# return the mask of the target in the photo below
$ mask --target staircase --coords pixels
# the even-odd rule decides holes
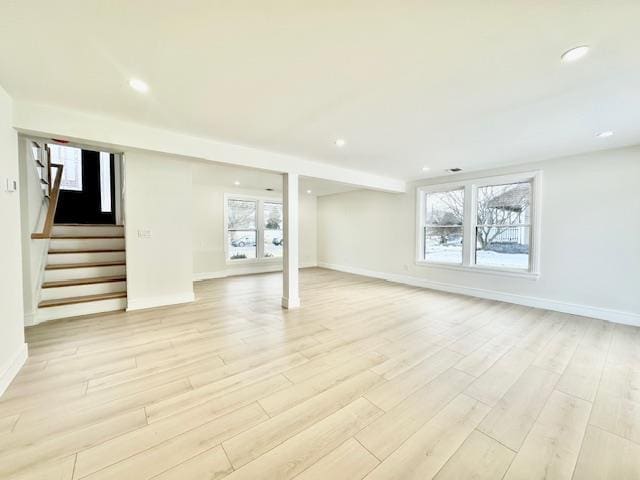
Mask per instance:
[[[52,230],[37,315],[37,323],[50,320],[125,309],[127,304],[124,227],[115,225],[79,225],[55,224]]]

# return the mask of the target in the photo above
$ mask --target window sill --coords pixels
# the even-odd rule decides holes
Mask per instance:
[[[418,260],[415,262],[417,266],[433,268],[477,273],[511,277],[523,278],[531,280],[536,280],[540,277],[540,272],[533,272],[517,269],[509,269],[470,265],[448,264],[444,263],[430,262]]]
[[[276,257],[274,258],[250,259],[227,259],[226,262],[227,265],[246,264],[276,264],[282,262],[283,257]]]

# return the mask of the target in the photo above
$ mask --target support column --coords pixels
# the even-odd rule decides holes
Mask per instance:
[[[283,222],[284,226],[283,281],[283,289],[282,306],[289,309],[296,308],[300,306],[299,293],[298,268],[298,245],[299,237],[298,233],[299,217],[299,201],[298,197],[299,193],[299,176],[295,173],[285,173],[283,176],[283,201],[284,217]]]

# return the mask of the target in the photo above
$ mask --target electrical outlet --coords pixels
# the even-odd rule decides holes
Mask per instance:
[[[149,229],[139,229],[138,232],[138,238],[151,238],[152,236],[152,231]]]

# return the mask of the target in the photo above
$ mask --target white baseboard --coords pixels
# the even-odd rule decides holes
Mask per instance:
[[[254,264],[240,267],[229,268],[222,270],[210,272],[198,272],[193,274],[193,282],[212,279],[224,278],[234,276],[247,275],[282,271],[283,268],[281,264]],[[309,263],[301,264],[299,268],[309,268],[318,267],[317,263]]]
[[[27,327],[37,325],[36,317],[36,313],[34,312],[30,312],[32,313],[25,313],[24,316],[24,323],[25,327]]]
[[[288,309],[292,309],[299,308],[300,306],[300,301],[299,297],[297,298],[290,298],[282,297],[282,299],[281,303],[284,308]]]
[[[617,323],[635,326],[640,326],[640,314],[554,300],[490,290],[432,281],[423,278],[406,275],[378,272],[355,267],[319,262],[318,267],[386,280],[392,282],[453,293],[500,301],[526,306],[556,311],[576,315],[595,318]]]
[[[193,291],[189,292],[185,292],[180,294],[162,296],[152,297],[145,297],[137,299],[128,298],[127,307],[127,311],[137,310],[151,308],[192,302],[196,299]]]
[[[0,396],[2,396],[8,387],[24,364],[28,356],[28,346],[24,342],[17,352],[1,367],[0,374]]]

